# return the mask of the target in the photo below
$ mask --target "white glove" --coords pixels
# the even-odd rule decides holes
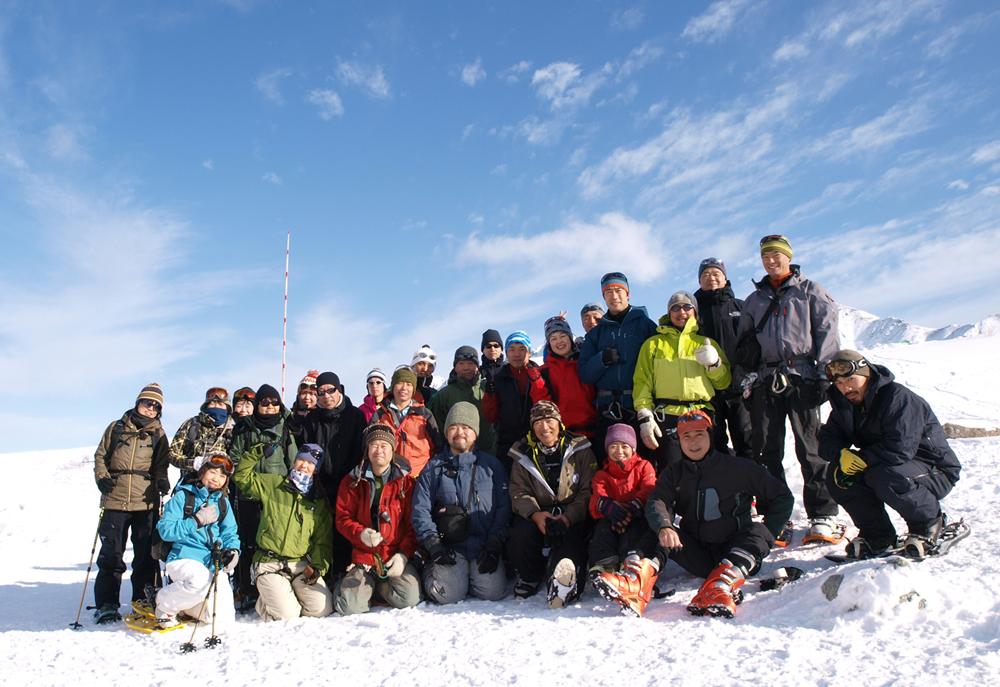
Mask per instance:
[[[706,343],[695,350],[694,354],[697,361],[708,369],[713,369],[720,364],[720,357],[714,346]]]
[[[239,550],[235,549],[230,549],[223,553],[227,553],[230,554],[229,559],[222,570],[227,574],[233,574],[237,566],[239,559]]]
[[[384,572],[387,577],[397,577],[401,576],[403,572],[408,560],[406,556],[400,552],[398,552],[389,558],[384,565]]]
[[[210,505],[206,503],[199,510],[194,513],[194,517],[197,522],[199,527],[204,527],[218,521],[219,517],[219,513],[218,509],[214,504]]]
[[[365,528],[360,534],[360,538],[363,543],[370,548],[374,548],[380,544],[383,540],[382,535],[376,530],[369,528]]]
[[[650,409],[643,409],[638,411],[637,416],[641,438],[646,447],[652,450],[656,449],[659,445],[658,438],[662,437],[662,433]]]

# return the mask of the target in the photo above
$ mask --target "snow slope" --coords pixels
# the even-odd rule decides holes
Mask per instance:
[[[75,614],[97,517],[97,493],[91,476],[91,448],[3,455],[9,477],[0,484],[0,630],[0,685],[184,685],[203,682],[295,684],[480,685],[706,685],[732,682],[767,685],[997,684],[1000,667],[1000,605],[994,581],[1000,547],[1000,528],[993,526],[1000,503],[1000,438],[952,441],[964,467],[962,480],[944,504],[949,514],[973,522],[973,534],[944,558],[896,568],[881,561],[834,567],[821,557],[831,549],[790,547],[765,561],[764,573],[788,563],[804,568],[806,577],[780,592],[749,592],[734,621],[692,617],[683,609],[700,583],[671,565],[661,583],[678,591],[673,597],[653,602],[642,620],[624,618],[590,590],[574,607],[558,613],[546,609],[542,594],[526,601],[465,602],[449,608],[426,604],[403,611],[380,609],[366,615],[267,624],[243,619],[219,648],[179,656],[180,634],[146,637],[115,627],[95,627],[85,610],[82,631],[67,629]],[[942,421],[1000,425],[1000,365],[989,338],[960,339],[878,347],[868,353],[929,399]],[[834,575],[843,575],[838,595],[830,602],[822,590]],[[793,458],[787,460],[789,478],[798,499],[802,483]],[[92,576],[86,603],[92,603]]]
[[[926,341],[937,341],[980,336],[994,336],[1000,333],[1000,314],[988,317],[974,324],[950,325],[936,329],[911,324],[894,317],[883,318],[849,306],[839,305],[839,331],[844,348],[869,349],[881,345],[899,343],[911,344]]]

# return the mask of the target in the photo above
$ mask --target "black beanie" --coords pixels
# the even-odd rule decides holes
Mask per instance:
[[[503,340],[497,330],[493,329],[488,329],[482,334],[481,351],[486,348],[486,344],[492,342],[500,344],[501,348],[503,347]]]
[[[254,401],[255,406],[260,403],[261,400],[265,398],[272,398],[278,400],[283,410],[284,407],[280,394],[275,387],[268,384],[262,384],[258,389]]]
[[[317,378],[316,383],[317,388],[327,385],[332,385],[342,392],[344,391],[338,375],[329,371],[321,373]]]

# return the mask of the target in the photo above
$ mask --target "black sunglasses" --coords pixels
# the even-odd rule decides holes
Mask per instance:
[[[280,405],[280,401],[276,399],[270,398],[266,398],[259,401],[259,405],[262,407],[267,407],[278,406]]]
[[[336,388],[330,388],[328,389],[317,389],[317,396],[326,396],[333,395],[340,390]]]
[[[161,404],[155,401],[148,399],[144,399],[139,402],[143,407],[155,409],[158,413],[162,408]]]

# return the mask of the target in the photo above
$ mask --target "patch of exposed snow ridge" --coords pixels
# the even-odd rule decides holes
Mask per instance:
[[[839,327],[842,347],[865,350],[881,345],[902,343],[911,344],[960,338],[984,336],[995,336],[1000,333],[1000,314],[990,316],[974,324],[948,325],[937,329],[908,323],[898,318],[892,317],[883,318],[865,311],[840,304],[839,309]]]

